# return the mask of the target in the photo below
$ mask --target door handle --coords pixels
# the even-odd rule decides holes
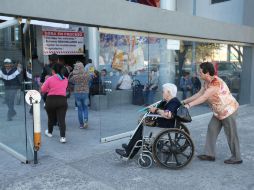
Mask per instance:
[[[30,81],[25,81],[21,83],[25,84],[32,84],[32,82]]]

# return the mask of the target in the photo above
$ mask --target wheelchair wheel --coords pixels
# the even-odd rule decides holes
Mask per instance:
[[[188,134],[189,136],[190,134],[189,129],[182,123],[177,123],[176,128],[181,130]]]
[[[188,165],[192,159],[194,154],[194,146],[193,142],[190,137],[187,133],[179,129],[173,128],[174,129],[169,129],[165,130],[156,136],[155,141],[154,140],[152,151],[153,157],[156,163],[160,164],[159,165],[169,169],[178,169]]]
[[[176,128],[181,130],[188,134],[189,136],[190,134],[189,129],[182,123],[177,123]],[[187,144],[185,145],[189,144],[187,143],[189,142],[185,141]],[[180,134],[175,134],[178,135]],[[186,145],[185,147],[187,147]],[[176,136],[176,138],[177,138],[177,137]]]
[[[151,156],[147,154],[143,154],[142,156],[142,153],[138,159],[138,165],[143,168],[150,168],[152,166],[153,162],[152,157]]]

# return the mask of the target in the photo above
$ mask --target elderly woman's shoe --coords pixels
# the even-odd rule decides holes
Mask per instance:
[[[128,157],[128,156],[125,150],[120,149],[116,149],[115,152],[121,156],[124,157]]]
[[[122,143],[122,148],[126,150],[128,146],[125,142],[123,145]]]
[[[207,155],[199,155],[197,156],[200,160],[209,161],[215,161],[215,157]]]

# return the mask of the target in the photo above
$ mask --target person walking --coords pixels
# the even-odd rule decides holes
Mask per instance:
[[[213,64],[209,62],[205,62],[200,65],[200,78],[204,81],[204,85],[198,93],[187,99],[183,101],[183,102],[188,109],[192,107],[203,103],[204,102],[208,102],[211,107],[213,112],[213,116],[209,123],[207,132],[205,148],[205,154],[197,156],[200,160],[215,161],[215,147],[217,138],[222,128],[223,127],[228,143],[231,153],[231,157],[223,162],[226,164],[241,164],[242,162],[240,151],[239,141],[237,131],[237,126],[236,122],[237,112],[239,105],[235,98],[234,98],[225,82],[217,76],[215,76],[215,70]]]
[[[78,117],[81,129],[89,127],[88,126],[88,115],[89,89],[89,80],[90,78],[88,73],[86,72],[85,71],[84,66],[82,62],[78,62],[74,65],[74,69],[69,79],[70,83],[74,84],[74,93],[75,99],[78,109]]]
[[[49,129],[45,130],[45,135],[49,137],[52,137],[53,129],[54,124],[55,126],[55,121],[58,121],[60,130],[60,137],[61,135],[60,142],[65,144],[66,140],[65,134],[66,128],[65,118],[68,105],[67,104],[66,91],[68,84],[68,80],[64,77],[62,73],[63,65],[58,63],[54,63],[52,67],[52,73],[53,75],[49,77],[46,77],[46,81],[42,84],[41,91],[43,94],[47,93],[46,103],[45,107],[48,117],[48,128]]]
[[[8,107],[7,117],[7,121],[12,121],[12,119],[16,114],[16,112],[14,108],[14,103],[18,88],[19,90],[21,86],[20,76],[21,70],[22,69],[18,69],[14,64],[12,60],[8,58],[7,57],[4,61],[4,66],[0,71],[0,79],[2,79],[5,87],[5,102]]]

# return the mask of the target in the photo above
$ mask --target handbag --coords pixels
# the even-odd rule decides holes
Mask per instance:
[[[177,112],[176,116],[181,122],[185,122],[187,123],[192,121],[192,119],[187,108],[185,106],[181,105],[177,110]]]

